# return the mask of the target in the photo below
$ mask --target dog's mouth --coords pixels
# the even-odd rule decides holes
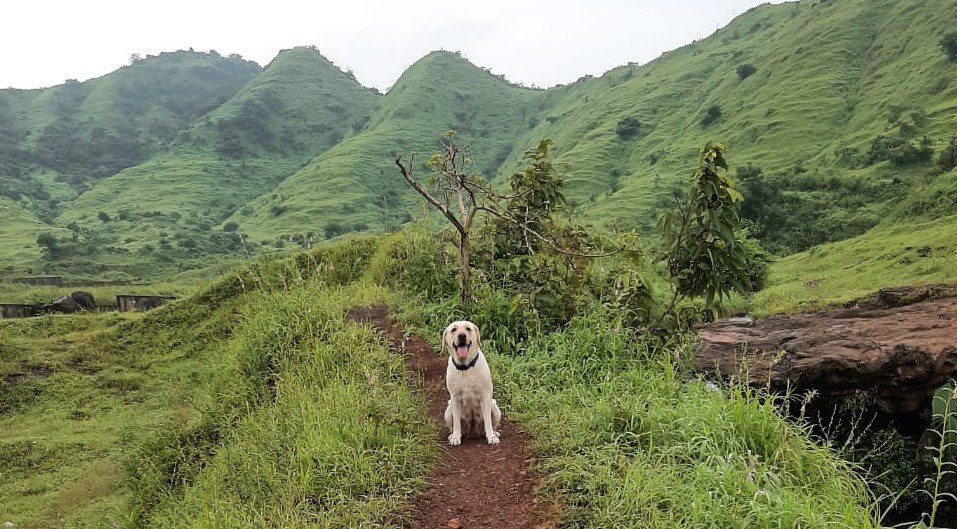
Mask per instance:
[[[460,344],[455,347],[455,351],[457,355],[461,360],[467,357],[469,352],[470,346],[472,344]]]

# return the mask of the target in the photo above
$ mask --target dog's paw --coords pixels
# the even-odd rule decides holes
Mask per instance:
[[[461,444],[461,435],[459,434],[450,434],[448,438],[448,441],[451,446],[457,446]]]
[[[487,441],[489,445],[499,444],[500,442],[500,438],[498,434],[497,433],[495,434],[487,437]]]

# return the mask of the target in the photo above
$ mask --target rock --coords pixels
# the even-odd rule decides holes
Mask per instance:
[[[755,386],[769,386],[776,390],[816,390],[822,399],[838,400],[862,390],[874,394],[889,412],[904,414],[926,408],[935,389],[957,374],[957,297],[933,298],[950,290],[941,286],[900,289],[886,289],[847,308],[792,315],[777,315],[758,320],[747,326],[721,321],[705,325],[699,331],[700,344],[695,353],[695,362],[698,369],[716,376],[745,379]]]
[[[50,303],[44,306],[44,310],[48,312],[54,312],[66,314],[72,314],[80,311],[81,307],[71,296],[63,296],[54,300]]]
[[[732,317],[727,319],[728,324],[732,325],[745,326],[751,326],[754,322],[753,318],[746,316],[741,316],[737,317]]]
[[[463,526],[459,519],[457,518],[454,518],[450,519],[447,525],[448,529],[461,529]]]
[[[95,307],[95,301],[92,293],[84,291],[75,291],[70,296],[82,309],[87,310],[93,310]]]

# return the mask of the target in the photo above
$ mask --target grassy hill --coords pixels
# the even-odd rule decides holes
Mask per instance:
[[[799,312],[813,310],[861,298],[879,289],[907,284],[914,285],[954,282],[957,275],[957,215],[931,221],[917,222],[904,222],[876,228],[861,236],[834,243],[825,244],[780,260],[770,267],[767,287],[756,294],[751,304],[753,313],[758,316],[783,312]]]
[[[891,212],[899,198],[918,193],[936,180],[932,163],[906,159],[898,164],[883,159],[887,153],[871,152],[875,138],[881,134],[917,145],[924,135],[938,152],[957,131],[957,64],[948,62],[938,43],[957,18],[957,5],[948,1],[807,1],[754,8],[706,39],[668,53],[646,65],[618,67],[599,78],[586,78],[568,87],[566,94],[522,141],[522,148],[544,137],[553,138],[559,161],[567,163],[573,197],[578,201],[583,218],[648,230],[678,184],[685,182],[697,149],[709,139],[726,141],[733,164],[740,167],[752,164],[762,172],[744,183],[754,206],[744,212],[758,223],[756,232],[778,250],[792,251],[862,233]],[[513,167],[521,149],[515,149],[506,166]]]
[[[265,70],[195,116],[161,119],[157,102],[133,122],[140,127],[136,164],[100,179],[119,164],[107,151],[90,150],[97,180],[64,178],[65,169],[33,164],[27,174],[13,171],[44,134],[72,146],[75,133],[48,124],[55,112],[25,112],[24,108],[64,108],[97,109],[97,120],[110,122],[117,112],[96,103],[93,81],[41,91],[5,91],[0,98],[0,137],[18,137],[17,149],[0,148],[0,169],[19,176],[0,181],[0,190],[23,206],[87,244],[77,259],[23,262],[26,268],[86,275],[105,272],[144,277],[201,266],[225,256],[314,243],[352,232],[393,230],[422,209],[391,163],[397,153],[418,152],[416,171],[425,178],[427,155],[438,150],[441,133],[452,128],[473,153],[473,168],[499,183],[517,167],[523,151],[543,138],[552,138],[558,164],[566,170],[573,216],[604,227],[632,228],[653,237],[658,214],[684,186],[698,148],[711,138],[724,141],[746,197],[743,214],[766,246],[782,255],[858,235],[879,224],[931,220],[957,212],[957,173],[934,163],[957,131],[957,63],[949,62],[938,43],[957,17],[957,6],[946,0],[804,0],[753,8],[707,38],[667,53],[645,65],[631,64],[564,86],[539,91],[512,85],[450,52],[433,52],[410,67],[384,96],[365,88],[309,47],[283,51]],[[176,56],[246,68],[238,59],[179,52],[137,62],[101,79],[120,78]],[[69,103],[76,91],[84,103]]]
[[[514,141],[534,120],[545,93],[512,85],[480,69],[458,55],[447,52],[433,52],[411,66],[382,99],[362,133],[340,143],[285,180],[273,191],[241,209],[231,218],[256,240],[289,239],[291,235],[312,233],[320,237],[332,237],[347,232],[393,228],[408,218],[414,204],[393,163],[397,153],[419,152],[417,167],[421,176],[427,173],[424,164],[429,154],[440,149],[440,137],[446,130],[455,130],[461,143],[468,145],[477,156],[475,168],[490,177],[514,147]]]
[[[214,255],[244,252],[236,227],[213,231],[227,216],[257,196],[266,193],[316,155],[353,133],[367,120],[376,96],[311,48],[295,48],[281,53],[253,80],[228,101],[194,122],[189,128],[179,133],[169,151],[103,180],[73,201],[56,222],[62,226],[74,225],[101,238],[104,249],[138,254],[140,260],[162,268],[170,258],[193,267]],[[78,266],[63,263],[74,270]]]
[[[524,148],[549,137],[569,176],[569,194],[580,218],[607,226],[652,230],[661,208],[670,206],[673,193],[683,184],[699,147],[709,139],[725,140],[751,200],[744,213],[754,224],[752,231],[774,250],[789,252],[861,234],[885,218],[930,218],[955,212],[953,177],[940,177],[933,162],[957,129],[957,87],[948,81],[957,71],[938,45],[957,13],[952,2],[807,1],[755,8],[706,39],[668,53],[646,65],[630,65],[543,92],[507,88],[466,61],[456,63],[455,55],[436,52],[412,66],[386,95],[364,132],[334,148],[252,205],[253,211],[232,217],[259,240],[310,232],[330,235],[391,225],[410,202],[389,160],[398,151],[436,151],[436,137],[444,128],[456,129],[470,142],[477,168],[488,175],[504,175],[516,168]],[[897,207],[906,198],[917,205]],[[921,150],[924,139],[934,153]],[[511,114],[495,115],[503,107]]]
[[[0,137],[4,140],[0,149],[0,194],[19,202],[49,220],[65,200],[88,188],[94,182],[140,162],[155,154],[192,120],[227,100],[260,71],[259,65],[235,56],[223,57],[214,52],[177,51],[133,60],[131,64],[104,76],[82,82],[71,81],[49,88],[32,90],[0,89]]]

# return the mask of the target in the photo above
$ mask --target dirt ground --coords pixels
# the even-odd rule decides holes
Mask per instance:
[[[427,488],[418,496],[412,529],[458,528],[467,529],[551,528],[554,524],[544,513],[549,510],[537,503],[533,491],[538,478],[533,470],[534,456],[529,446],[532,439],[505,416],[501,426],[501,444],[488,446],[484,438],[463,439],[462,445],[455,447],[448,446],[443,414],[448,400],[445,378],[447,358],[438,354],[421,336],[405,336],[402,326],[391,320],[387,307],[377,306],[351,310],[349,316],[352,320],[370,324],[384,335],[393,350],[403,356],[410,371],[418,382],[427,400],[429,417],[436,423],[438,433],[435,440],[439,453],[439,461],[428,478]]]

